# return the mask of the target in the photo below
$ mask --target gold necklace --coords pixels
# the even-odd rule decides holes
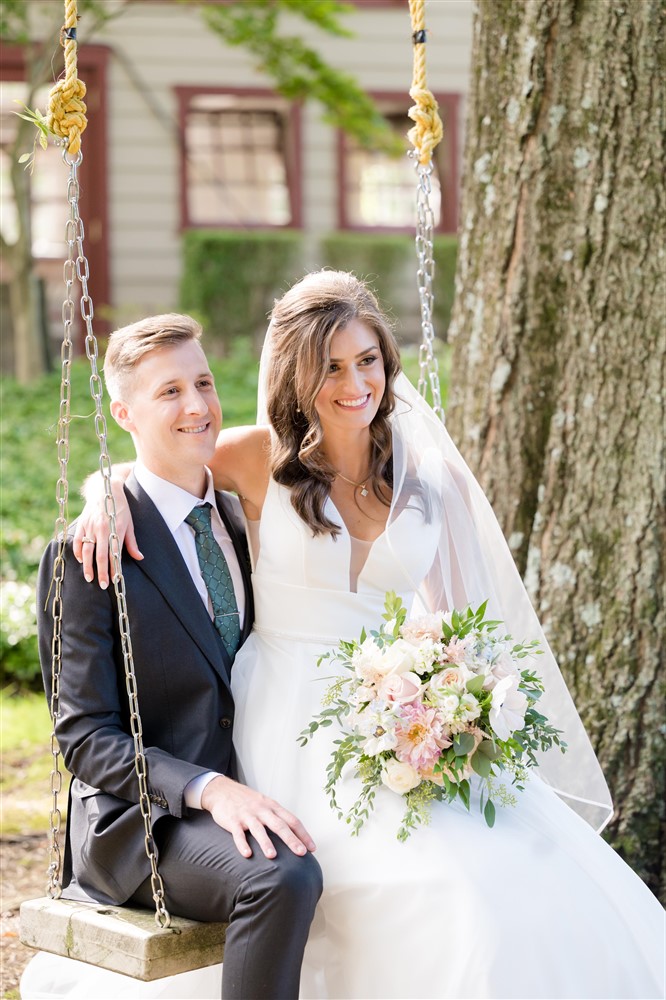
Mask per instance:
[[[358,483],[351,480],[345,476],[340,472],[336,472],[336,475],[341,478],[348,483],[356,488],[360,488],[362,497],[366,497],[369,491],[368,491],[367,487],[368,477],[364,482]]]

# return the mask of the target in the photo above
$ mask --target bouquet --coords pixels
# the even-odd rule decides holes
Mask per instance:
[[[521,660],[541,653],[538,640],[517,643],[499,630],[502,622],[485,619],[487,601],[476,610],[437,612],[409,620],[401,599],[391,592],[386,594],[384,620],[378,631],[362,632],[359,641],[341,641],[334,651],[321,656],[319,663],[331,657],[346,670],[329,685],[321,711],[298,737],[303,747],[318,730],[337,722],[341,732],[328,763],[326,788],[333,809],[352,826],[352,833],[357,835],[372,809],[377,788],[382,785],[405,797],[405,811],[397,836],[404,841],[419,823],[428,823],[431,800],[460,800],[470,809],[470,778],[475,773],[481,780],[480,807],[489,826],[493,827],[496,812],[494,799],[507,806],[517,801],[506,785],[495,780],[501,770],[512,772],[515,787],[521,791],[529,768],[538,764],[534,753],[557,745],[564,752],[560,734],[536,708],[544,685],[530,667],[521,668]],[[347,764],[353,765],[362,787],[357,799],[346,813],[340,806],[335,791]]]

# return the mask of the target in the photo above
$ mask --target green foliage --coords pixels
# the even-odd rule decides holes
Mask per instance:
[[[396,137],[372,100],[351,76],[328,65],[318,53],[297,36],[278,34],[281,15],[299,15],[327,33],[345,37],[351,34],[340,23],[339,16],[353,11],[353,7],[330,0],[275,0],[271,4],[261,0],[244,0],[240,3],[204,6],[201,13],[208,27],[221,36],[226,45],[243,48],[256,58],[259,68],[271,77],[277,90],[290,100],[316,99],[323,105],[325,121],[350,133],[365,147],[382,149],[396,156],[403,152],[403,142]]]
[[[391,315],[397,315],[402,297],[400,293],[411,264],[416,268],[416,260],[413,236],[392,234],[336,232],[324,238],[321,243],[323,264],[334,269],[351,271],[373,288],[383,307]]]
[[[35,607],[35,579],[41,554],[53,532],[57,509],[55,487],[59,471],[55,439],[57,423],[60,373],[46,376],[28,387],[21,386],[10,379],[2,379],[2,417],[0,421],[0,473],[2,484],[0,499],[0,554],[2,569],[0,584],[0,646],[5,682],[12,680],[23,686],[41,687],[37,653]],[[78,359],[72,366],[69,480],[69,518],[76,517],[82,506],[78,491],[83,479],[98,468],[99,448],[94,430],[93,403],[89,394],[89,367],[86,359]],[[222,402],[226,425],[254,422],[258,368],[249,341],[235,341],[229,358],[224,363],[211,358],[211,366]],[[131,460],[134,454],[131,438],[116,425],[106,406],[108,449],[112,462]]]
[[[323,238],[321,245],[324,265],[337,269],[349,270],[367,281],[374,289],[384,308],[392,315],[398,315],[404,297],[401,293],[408,283],[413,288],[416,302],[416,281],[414,275],[417,265],[413,236],[404,234],[338,232]],[[435,267],[433,321],[437,333],[443,340],[449,325],[454,296],[454,285],[457,251],[457,239],[454,235],[437,236],[432,243]]]
[[[184,263],[181,287],[181,307],[201,320],[208,334],[215,339],[221,353],[227,353],[231,344],[236,338],[250,336],[259,344],[263,338],[275,296],[285,290],[299,272],[302,258],[302,234],[292,230],[249,231],[191,230],[184,234],[183,255]]]
[[[436,332],[444,339],[450,322],[455,290],[455,279],[457,252],[457,237],[450,235],[443,235],[434,237],[433,244],[433,252],[435,267],[434,290],[434,306],[433,319]]]

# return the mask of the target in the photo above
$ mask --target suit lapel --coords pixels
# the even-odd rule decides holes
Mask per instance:
[[[231,661],[222,644],[173,538],[158,510],[132,474],[126,482],[125,486],[138,544],[145,558],[135,564],[146,575],[160,592],[166,603],[226,685],[230,686],[229,674]]]

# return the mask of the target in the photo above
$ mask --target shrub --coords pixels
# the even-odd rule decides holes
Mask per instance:
[[[37,647],[35,593],[34,579],[27,581],[7,580],[0,582],[0,655],[3,666],[3,685],[11,678],[25,686],[41,688],[41,675]]]
[[[232,341],[239,337],[250,337],[257,349],[261,346],[274,298],[285,290],[299,276],[302,265],[302,234],[292,230],[253,231],[189,230],[184,234],[183,251],[183,276],[181,284],[181,307],[199,319],[221,355],[228,354]]]
[[[408,235],[373,233],[343,233],[332,234],[323,239],[321,244],[323,264],[338,269],[351,271],[372,285],[385,311],[401,321],[407,340],[414,341],[420,339],[418,291],[416,276],[417,260],[413,237]],[[448,327],[453,300],[457,242],[455,236],[438,236],[432,241],[435,266],[434,299],[434,313],[433,318],[436,334],[444,341]]]
[[[413,239],[405,235],[365,233],[336,232],[324,238],[321,244],[323,264],[337,270],[351,271],[373,288],[383,307],[389,314],[398,315],[404,313],[404,292],[414,247]]]

